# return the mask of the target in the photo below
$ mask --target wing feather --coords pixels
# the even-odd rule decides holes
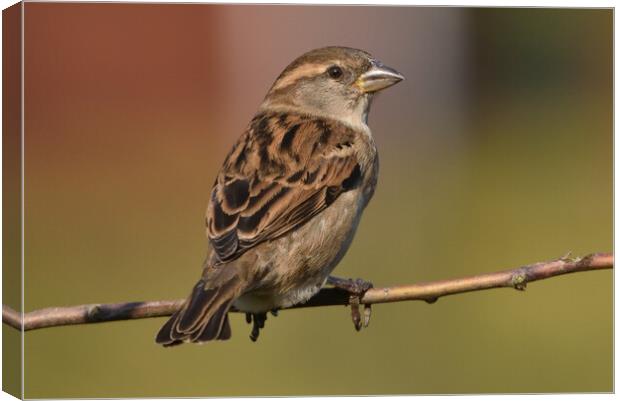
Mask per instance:
[[[236,259],[249,249],[262,242],[275,239],[304,224],[331,204],[342,193],[356,187],[361,179],[360,165],[353,147],[357,134],[351,129],[337,122],[289,114],[275,113],[258,115],[228,155],[213,187],[207,212],[207,234],[219,261],[223,263]]]

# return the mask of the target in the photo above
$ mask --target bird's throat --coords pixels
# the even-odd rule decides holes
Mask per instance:
[[[294,104],[290,102],[280,102],[267,99],[263,102],[259,109],[260,112],[292,113],[296,114],[313,116],[325,118],[337,121],[355,129],[370,133],[369,128],[367,124],[372,95],[368,94],[359,98],[343,107],[336,110],[320,108],[321,107],[311,107],[307,105],[302,106]]]

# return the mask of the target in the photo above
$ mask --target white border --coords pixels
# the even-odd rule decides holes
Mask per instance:
[[[616,1],[565,1],[520,1],[508,0],[500,2],[484,0],[472,1],[435,1],[393,0],[386,1],[374,0],[367,0],[341,1],[337,3],[327,0],[306,1],[302,0],[276,1],[269,2],[248,0],[242,1],[235,1],[213,0],[207,2],[195,1],[152,0],[148,1],[128,1],[128,3],[168,3],[255,4],[319,4],[365,5],[430,6],[511,7],[603,8],[616,8]],[[492,399],[499,398],[508,401],[527,399],[528,400],[600,400],[615,399],[614,395],[604,394],[553,394],[551,395],[485,395],[459,396],[459,400],[474,400],[480,398]],[[615,28],[615,15],[614,17],[614,155],[618,153],[619,145],[615,140],[616,124],[615,116],[619,110],[616,101],[617,89],[615,85],[615,77],[618,72],[618,68],[615,59],[619,33]],[[24,171],[24,116],[23,112],[24,98],[23,64],[24,52],[24,12],[22,12],[22,80],[21,84],[22,98],[22,111],[21,118],[22,130],[21,143],[22,149],[21,168],[22,178]],[[441,396],[381,396],[372,398],[380,401],[398,399],[421,399],[444,400],[453,399],[454,396],[439,395]],[[295,397],[300,400],[355,399],[361,399],[366,397]],[[24,223],[24,212],[23,179],[21,185],[21,204],[22,208],[21,219],[22,228]],[[0,4],[3,10],[17,2],[8,0],[0,0]],[[22,247],[21,251],[22,269],[23,274],[24,252],[24,233],[22,229]],[[0,401],[15,399],[9,395],[0,391]],[[79,3],[89,2],[97,3],[110,2],[104,1],[86,0],[84,1],[58,1]],[[24,277],[22,273],[22,295],[21,306],[23,312],[24,302]],[[277,399],[271,396],[261,398],[244,398],[244,400],[254,400]],[[616,335],[614,336],[614,368],[618,349],[615,346]],[[614,288],[618,288],[619,279],[618,275],[614,274]],[[617,371],[614,369],[614,390],[618,382]],[[614,185],[618,169],[614,159]],[[614,211],[618,205],[614,189]],[[22,363],[22,395],[24,390],[23,369]],[[617,249],[617,237],[614,236],[614,249]],[[24,353],[23,334],[22,336],[22,362]],[[45,2],[41,0],[29,0],[26,2]],[[614,212],[614,229],[616,226],[616,216]],[[166,398],[170,400],[183,400],[180,398]],[[151,398],[142,398],[142,400],[156,400]],[[614,324],[615,322],[615,312],[618,308],[614,308]],[[0,367],[0,385],[2,379]],[[0,140],[0,156],[2,145]],[[614,307],[616,305],[614,292]],[[0,64],[2,55],[0,51]],[[2,179],[0,175],[0,185]],[[0,250],[2,246],[0,241]]]

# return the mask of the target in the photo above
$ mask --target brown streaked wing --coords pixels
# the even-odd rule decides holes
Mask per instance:
[[[213,188],[207,212],[207,231],[209,239],[221,263],[233,260],[261,242],[277,238],[302,225],[330,205],[341,193],[355,188],[361,180],[360,166],[352,146],[357,137],[353,130],[337,122],[289,114],[275,113],[257,116],[252,122],[246,133],[239,139],[226,159]]]

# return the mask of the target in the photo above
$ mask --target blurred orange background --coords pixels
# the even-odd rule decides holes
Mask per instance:
[[[572,250],[576,255],[612,249],[612,10],[484,9],[399,7],[25,3],[25,309],[89,303],[183,298],[199,275],[206,248],[203,219],[210,186],[225,155],[249,121],[274,79],[291,60],[308,50],[330,44],[363,48],[408,78],[376,99],[369,120],[382,157],[378,190],[363,219],[353,246],[335,273],[345,277],[363,277],[380,286],[459,277],[557,258]],[[525,293],[507,290],[478,292],[446,298],[433,305],[417,302],[376,305],[369,329],[354,333],[347,309],[335,307],[284,312],[268,321],[259,341],[251,344],[242,315],[232,316],[233,338],[230,342],[164,349],[154,345],[154,336],[164,318],[47,329],[25,333],[25,394],[27,398],[482,393],[612,391],[612,273],[579,273],[532,284]]]

